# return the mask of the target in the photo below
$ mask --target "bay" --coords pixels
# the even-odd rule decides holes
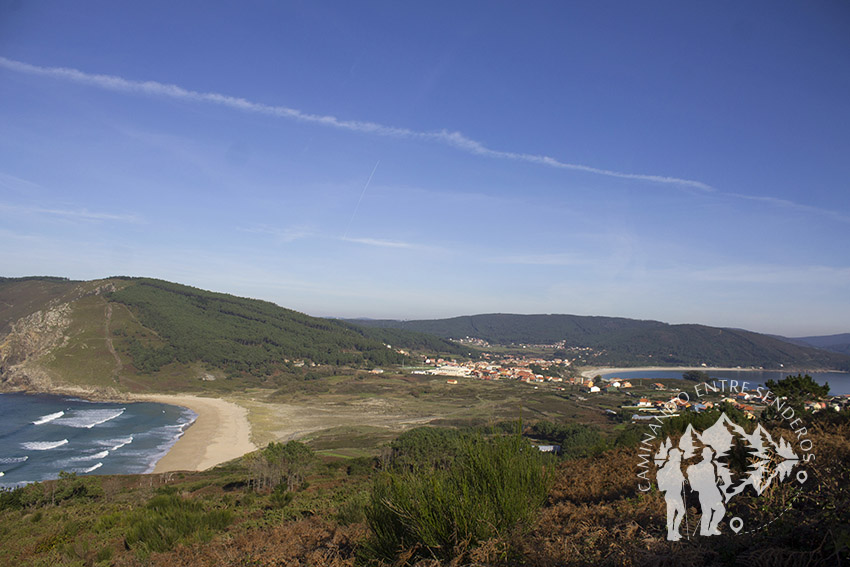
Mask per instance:
[[[712,378],[717,379],[736,380],[740,383],[747,382],[747,389],[752,390],[770,380],[778,381],[790,375],[796,375],[798,372],[767,371],[755,370],[718,370],[702,369]],[[606,378],[618,378],[631,381],[640,380],[647,380],[682,379],[683,370],[626,370],[613,372],[600,371],[600,375]],[[829,383],[831,395],[850,395],[850,373],[838,372],[808,372],[813,379],[820,384]]]
[[[150,472],[197,416],[186,408],[150,402],[117,403],[111,402],[94,402],[63,396],[40,394],[0,393],[0,488],[10,488],[31,482],[58,478],[60,471],[81,474],[138,474]]]

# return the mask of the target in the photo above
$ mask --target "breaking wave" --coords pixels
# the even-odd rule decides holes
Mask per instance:
[[[109,455],[109,451],[105,450],[94,454],[85,455],[68,459],[68,461],[73,462],[86,461],[95,460],[99,460],[104,458]]]
[[[23,456],[21,457],[4,457],[0,458],[0,464],[14,464],[21,463],[25,461],[30,457],[26,456]]]
[[[64,411],[60,411],[55,413],[49,414],[41,417],[37,420],[32,422],[34,426],[35,425],[40,425],[45,424],[64,416],[65,412]]]
[[[133,435],[125,438],[112,439],[106,440],[101,440],[97,441],[97,444],[104,447],[109,447],[108,451],[115,451],[120,448],[133,442]]]
[[[59,441],[45,442],[26,442],[21,444],[21,447],[28,450],[38,450],[36,451],[50,450],[64,445],[68,443],[68,439],[64,439]]]
[[[112,420],[123,414],[126,408],[118,409],[105,409],[76,411],[69,416],[56,419],[55,424],[76,428],[85,428],[89,429]]]
[[[98,469],[103,466],[103,462],[98,462],[98,463],[91,467],[86,469],[82,469],[78,472],[85,474],[86,473],[94,472],[93,471]]]

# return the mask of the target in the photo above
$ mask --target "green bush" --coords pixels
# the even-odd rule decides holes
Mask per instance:
[[[269,498],[270,507],[279,509],[286,507],[293,499],[294,493],[287,490],[287,488],[284,484],[280,484],[274,488]]]
[[[575,423],[557,423],[549,421],[541,421],[531,426],[529,433],[532,437],[549,441],[561,445],[561,455],[567,458],[576,458],[597,455],[610,448],[608,441],[599,428],[595,426]]]
[[[523,532],[530,526],[539,508],[545,500],[551,483],[550,457],[541,453],[519,435],[486,437],[479,435],[460,439],[456,458],[447,467],[393,468],[380,474],[374,484],[365,515],[373,535],[366,547],[366,553],[374,558],[392,560],[402,551],[415,549],[417,555],[450,558],[459,546],[470,546],[492,537],[504,537]]]
[[[350,459],[347,463],[346,472],[348,476],[367,476],[373,472],[375,464],[375,459],[371,457],[358,457]]]
[[[358,492],[349,498],[338,507],[335,517],[338,523],[342,525],[348,525],[365,521],[365,509],[369,499],[368,493],[362,492]]]
[[[232,513],[228,510],[214,510],[206,511],[200,502],[171,494],[154,496],[148,503],[145,508],[134,513],[129,520],[129,526],[125,539],[127,546],[146,552],[163,552],[172,549],[177,542],[196,537],[207,539],[215,532],[226,528],[232,520]]]
[[[22,488],[8,489],[2,488],[4,489],[0,489],[0,511],[9,510],[16,510],[24,507],[23,496],[24,491]]]

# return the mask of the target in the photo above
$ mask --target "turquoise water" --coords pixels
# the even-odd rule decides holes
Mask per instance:
[[[794,373],[774,371],[722,371],[706,370],[710,377],[720,379],[729,379],[738,380],[739,384],[743,382],[748,382],[747,390],[752,390],[763,384],[768,380],[778,381]],[[850,394],[850,373],[834,372],[810,372],[809,374],[820,384],[828,383],[830,387],[830,394],[835,395]],[[683,371],[664,370],[662,371],[638,371],[604,372],[600,374],[605,378],[611,378],[616,377],[631,381],[643,379],[681,379]]]
[[[0,487],[7,488],[31,482],[57,478],[61,471],[83,474],[134,474],[150,472],[197,416],[187,408],[155,403],[101,403],[60,396],[11,393],[0,395]]]

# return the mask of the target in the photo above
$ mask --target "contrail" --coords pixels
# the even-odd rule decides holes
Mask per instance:
[[[636,180],[696,189],[706,192],[716,191],[709,185],[699,181],[669,176],[622,172],[580,164],[564,162],[548,156],[495,150],[456,131],[441,130],[426,132],[362,121],[342,120],[334,116],[312,114],[288,107],[269,105],[218,93],[205,93],[186,89],[177,85],[150,81],[137,81],[111,75],[92,74],[71,68],[37,66],[0,56],[0,67],[17,72],[71,81],[112,91],[144,94],[182,100],[215,104],[246,112],[262,114],[319,124],[328,127],[388,137],[429,140],[446,145],[471,154],[499,159],[516,161],[622,179]]]
[[[379,159],[375,165],[364,186],[349,222],[343,237],[343,241],[347,239],[347,235],[353,221],[359,208],[360,204],[371,181],[379,165],[380,161]]]

